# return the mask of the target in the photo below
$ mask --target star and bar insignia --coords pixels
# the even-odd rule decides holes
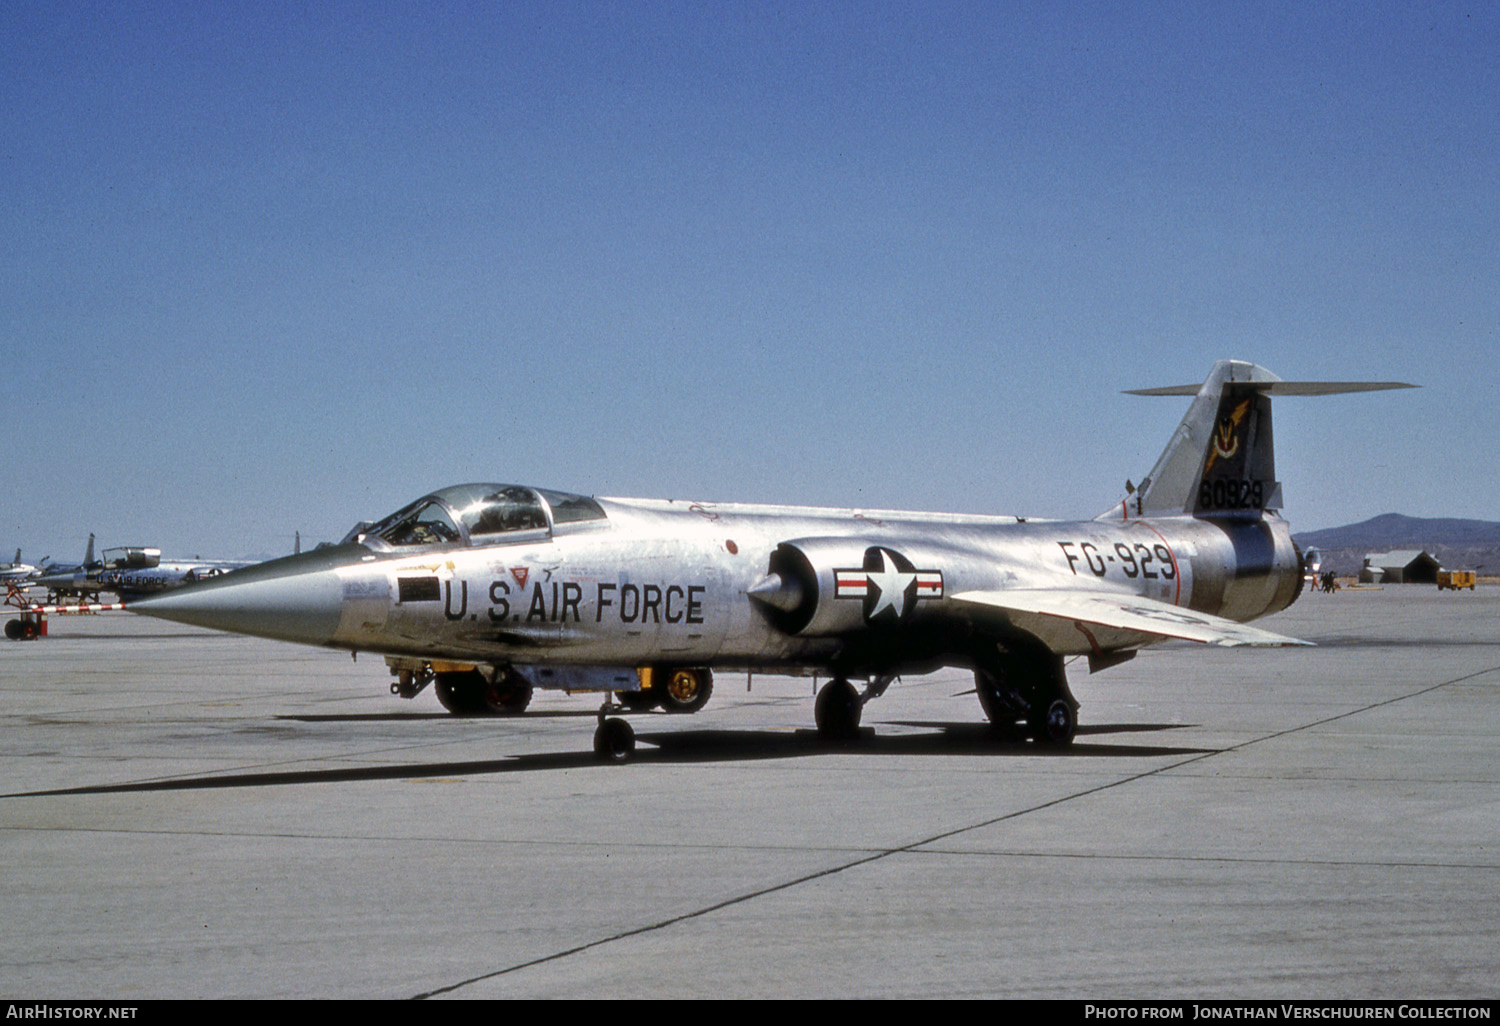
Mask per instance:
[[[899,553],[883,547],[871,547],[866,550],[862,567],[835,569],[835,599],[863,600],[865,622],[903,623],[911,616],[917,601],[943,598],[944,588],[942,571],[936,570],[917,570],[912,563]]]

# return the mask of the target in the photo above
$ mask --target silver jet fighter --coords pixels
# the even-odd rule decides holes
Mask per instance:
[[[21,550],[17,548],[13,562],[0,566],[0,581],[11,582],[21,582],[35,578],[40,572],[40,567],[21,563]]]
[[[254,561],[240,560],[163,559],[158,548],[136,546],[105,549],[100,559],[93,558],[94,537],[91,533],[84,563],[73,566],[51,566],[34,583],[47,589],[53,598],[96,596],[101,592],[110,592],[127,601],[208,578],[250,565]]]
[[[251,567],[132,604],[136,612],[208,627],[385,656],[402,694],[413,694],[429,681],[454,712],[522,709],[536,686],[605,693],[594,749],[605,759],[625,759],[635,744],[629,724],[612,713],[657,702],[690,709],[707,697],[713,669],[829,676],[814,702],[818,732],[831,740],[856,735],[863,706],[899,676],[956,666],[973,670],[982,709],[995,724],[1022,725],[1041,744],[1067,745],[1075,735],[1077,703],[1063,673],[1065,657],[1085,657],[1091,672],[1124,662],[1145,646],[1174,638],[1222,646],[1303,644],[1246,623],[1288,607],[1303,586],[1303,562],[1283,517],[1273,458],[1270,399],[1411,386],[1369,382],[1288,382],[1251,363],[1222,361],[1202,385],[1148,390],[1137,394],[1197,396],[1150,475],[1100,517],[1072,522],[989,516],[598,498],[512,485],[469,484],[436,491],[373,525],[360,524],[341,544]]]

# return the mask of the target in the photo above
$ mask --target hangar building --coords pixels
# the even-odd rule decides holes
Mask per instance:
[[[1391,552],[1366,555],[1359,577],[1360,583],[1420,583],[1435,584],[1440,565],[1437,559],[1424,550],[1399,550]]]

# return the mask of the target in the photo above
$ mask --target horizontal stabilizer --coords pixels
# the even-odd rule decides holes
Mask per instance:
[[[1194,400],[1165,450],[1139,487],[1128,488],[1132,495],[1099,519],[1187,515],[1243,519],[1254,518],[1282,507],[1283,497],[1275,472],[1271,401],[1275,396],[1323,396],[1417,387],[1400,382],[1318,381],[1287,381],[1252,363],[1224,359],[1215,364],[1204,383],[1132,390],[1128,394],[1151,396],[1194,396]]]
[[[1062,620],[1227,647],[1250,646],[1274,647],[1307,645],[1311,643],[1245,625],[1238,622],[1142,597],[1115,593],[1048,590],[964,591],[953,596],[953,600],[1010,612],[1054,617]]]
[[[1318,396],[1420,387],[1409,383],[1393,382],[1279,381],[1235,382],[1243,387],[1248,387],[1259,393],[1271,396]],[[1148,396],[1196,396],[1202,387],[1201,383],[1145,389],[1126,390],[1125,394]]]

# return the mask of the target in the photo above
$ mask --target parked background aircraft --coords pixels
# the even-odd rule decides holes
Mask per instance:
[[[21,563],[21,549],[17,548],[13,562],[0,568],[0,581],[13,582],[20,582],[36,576],[39,567]]]
[[[339,545],[273,561],[134,604],[136,612],[203,626],[386,656],[400,694],[414,694],[430,681],[452,711],[523,709],[535,686],[643,695],[675,688],[693,698],[708,691],[713,669],[828,675],[815,701],[815,720],[823,737],[855,736],[863,707],[899,676],[955,666],[973,670],[982,709],[997,726],[1022,725],[1040,744],[1070,744],[1078,706],[1065,677],[1064,658],[1085,657],[1091,673],[1131,659],[1141,647],[1173,638],[1224,646],[1303,644],[1245,623],[1287,607],[1302,589],[1304,566],[1284,518],[1274,464],[1270,399],[1402,387],[1400,383],[1288,382],[1249,362],[1220,361],[1203,384],[1146,390],[1136,394],[1196,396],[1151,474],[1100,517],[1076,522],[928,513],[594,498],[516,485],[470,484],[436,491],[372,525],[361,524]],[[633,733],[606,696],[594,742],[601,757],[623,760],[633,748]]]
[[[94,548],[95,536],[90,533],[82,563],[67,564],[51,561],[49,557],[42,560],[35,572],[32,583],[43,584],[45,578],[62,579],[83,570],[95,562]],[[49,602],[58,597],[58,593],[49,587],[48,592]]]
[[[238,560],[162,559],[159,549],[152,547],[120,547],[103,550],[98,560],[94,556],[94,535],[90,534],[84,563],[68,566],[49,566],[33,583],[48,589],[49,600],[92,597],[101,592],[110,592],[127,601],[252,565],[252,561]]]

